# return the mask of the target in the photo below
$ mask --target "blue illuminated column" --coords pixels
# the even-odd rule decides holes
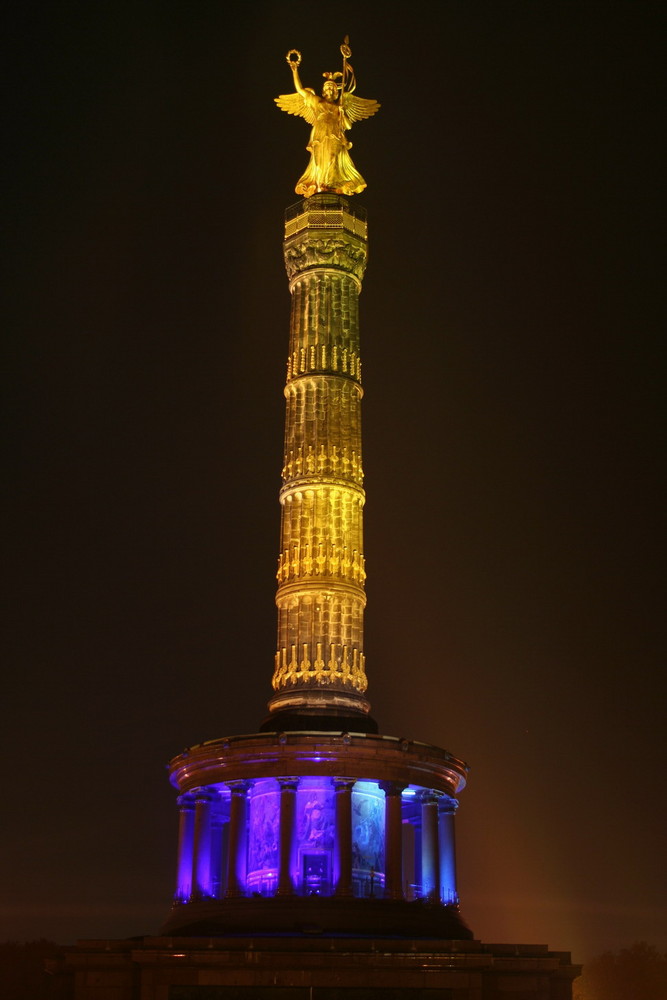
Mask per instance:
[[[193,881],[193,895],[199,898],[211,895],[210,859],[211,839],[211,793],[205,789],[199,789],[195,794],[195,809],[192,863]]]
[[[441,891],[443,903],[458,903],[456,875],[455,828],[455,814],[458,804],[456,800],[444,795],[440,803],[439,818],[440,872]]]
[[[179,901],[185,901],[189,899],[192,890],[193,856],[194,814],[195,805],[193,801],[189,795],[183,795],[178,798],[179,812],[178,866],[177,875],[177,884],[175,898]]]
[[[298,778],[279,779],[280,791],[280,832],[279,855],[279,869],[277,895],[291,895],[294,891],[291,870],[292,855],[294,840],[295,817],[296,807],[296,793],[298,785]]]
[[[422,868],[422,892],[424,897],[432,902],[439,902],[440,896],[438,806],[438,798],[435,792],[426,791],[421,794],[422,830],[421,846]]]
[[[219,812],[213,811],[211,818],[211,837],[210,860],[210,875],[211,895],[219,899],[221,894],[222,872],[222,849],[223,819]]]
[[[351,896],[353,892],[352,881],[352,791],[355,781],[348,779],[334,779],[335,795],[336,836],[335,843],[337,877],[335,895],[340,896]]]
[[[385,792],[385,898],[398,899],[403,898],[402,883],[402,800],[401,796],[405,786],[394,782],[381,782],[380,787]]]
[[[406,900],[411,901],[415,898],[416,868],[416,833],[414,824],[408,819],[404,819],[402,825],[402,848],[403,896]]]
[[[231,797],[229,831],[227,880],[226,897],[236,897],[245,895],[247,832],[247,795],[248,783],[244,781],[231,781],[227,783],[231,791]]]

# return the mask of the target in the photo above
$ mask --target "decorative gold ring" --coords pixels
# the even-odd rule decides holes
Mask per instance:
[[[296,65],[298,67],[301,62],[301,54],[297,49],[292,49],[287,52],[286,59],[289,65],[292,66]],[[297,59],[291,59],[292,55],[296,55]]]

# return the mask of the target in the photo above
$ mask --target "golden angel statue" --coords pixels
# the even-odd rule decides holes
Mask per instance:
[[[349,153],[352,144],[344,134],[356,122],[372,116],[380,107],[379,102],[354,96],[356,81],[353,69],[348,61],[351,53],[347,36],[341,50],[343,57],[343,72],[323,73],[325,79],[321,97],[311,88],[303,88],[298,72],[301,55],[296,49],[289,50],[286,57],[292,71],[296,93],[280,96],[274,99],[281,109],[291,114],[303,117],[312,127],[307,148],[311,155],[310,161],[295,190],[307,198],[318,192],[331,192],[346,195],[360,193],[367,184],[355,168]]]

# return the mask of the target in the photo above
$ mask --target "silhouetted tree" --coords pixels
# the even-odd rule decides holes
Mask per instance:
[[[636,942],[630,947],[613,952],[608,951],[585,964],[582,976],[574,983],[573,1000],[667,1000],[667,955],[659,953],[655,947],[644,942]]]

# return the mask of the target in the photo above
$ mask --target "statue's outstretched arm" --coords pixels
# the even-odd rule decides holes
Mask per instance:
[[[289,62],[292,69],[293,77],[294,81],[295,89],[302,97],[306,98],[306,92],[301,82],[298,71],[298,64],[295,62]]]
[[[312,89],[303,87],[298,72],[298,66],[301,60],[300,53],[296,50],[289,50],[286,59],[292,71],[296,93],[288,95],[282,95],[275,100],[279,107],[288,113],[303,117],[309,124],[313,125],[315,121],[314,106],[317,102],[316,95]]]
[[[301,82],[298,71],[298,67],[301,61],[301,54],[297,49],[292,49],[287,54],[286,59],[292,71],[296,91],[303,97],[306,98],[306,91]]]

